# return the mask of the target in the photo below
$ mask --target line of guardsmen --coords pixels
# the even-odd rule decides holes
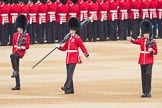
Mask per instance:
[[[80,35],[83,41],[96,41],[96,39],[103,40],[118,40],[117,36],[121,40],[126,40],[126,36],[131,36],[136,39],[140,34],[140,23],[142,19],[150,19],[153,25],[153,32],[156,37],[162,38],[162,23],[162,0],[0,0],[0,45],[4,46],[12,44],[12,38],[15,31],[15,22],[16,18],[19,14],[23,14],[27,16],[29,25],[28,26],[28,32],[30,36],[31,40],[30,44],[35,44],[36,41],[39,44],[43,44],[44,42],[49,43],[53,43],[57,41],[55,40],[61,41],[67,33],[67,22],[69,18],[73,17],[77,17],[81,22],[91,16],[93,16],[93,21],[80,31]],[[156,31],[157,25],[158,23],[158,34]]]

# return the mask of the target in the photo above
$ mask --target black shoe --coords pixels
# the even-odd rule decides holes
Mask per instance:
[[[13,90],[20,90],[20,87],[15,87],[13,88],[11,89]]]
[[[67,89],[63,86],[62,85],[61,90],[65,91]]]
[[[11,76],[11,78],[17,77],[17,75],[18,75],[16,71],[15,70]]]
[[[62,85],[61,90],[65,91],[65,94],[74,94],[74,91],[67,88],[63,86]]]
[[[146,93],[144,93],[141,95],[141,99],[142,98],[146,97]]]
[[[149,92],[147,92],[146,95],[146,97],[151,97],[151,93]]]
[[[75,91],[71,90],[66,89],[65,92],[65,94],[74,94],[74,92]]]

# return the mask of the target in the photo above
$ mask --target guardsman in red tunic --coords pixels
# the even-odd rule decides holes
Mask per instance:
[[[89,32],[89,34],[88,41],[92,42],[93,40],[95,42],[98,35],[98,13],[99,5],[97,1],[98,0],[91,0],[91,2],[89,4],[89,10],[88,8],[89,13],[89,17],[93,16],[93,21],[92,19],[90,24],[89,22],[89,28],[88,26],[89,29],[90,34]]]
[[[15,27],[15,23],[16,19],[20,12],[20,5],[17,3],[19,3],[18,0],[11,0],[10,3],[11,3],[10,8],[10,16],[9,14],[10,19],[9,17],[10,23],[10,28],[9,26],[10,30],[9,28],[10,32],[9,31],[10,38],[10,44],[12,44],[12,39],[13,35],[16,30]]]
[[[73,3],[69,4],[68,15],[68,19],[70,19],[72,17],[76,17],[77,19],[78,15],[78,0],[71,0],[72,2]]]
[[[58,4],[57,11],[56,16],[57,14],[56,23],[57,27],[57,31],[58,41],[61,41],[65,35],[66,35],[68,31],[67,30],[67,24],[68,10],[67,0],[60,0],[60,3]]]
[[[161,38],[162,38],[162,29],[161,31],[162,25],[162,0],[158,0],[157,12],[158,18],[158,37]]]
[[[9,40],[9,19],[10,7],[9,0],[1,0],[3,1],[0,5],[0,9],[1,7],[0,12],[1,10],[0,15],[1,22],[0,29],[1,43],[1,45],[6,46],[8,44]]]
[[[108,24],[108,14],[109,6],[109,2],[105,1],[107,0],[102,0],[99,4],[99,10],[98,13],[99,11],[98,15],[99,23],[100,28],[99,26],[100,36],[100,40],[105,41],[107,40],[109,32],[108,34],[108,27],[109,29]]]
[[[141,0],[141,4],[140,13],[140,18],[143,19],[149,19],[149,13],[150,1],[148,0]]]
[[[153,27],[153,33],[154,37],[157,36],[156,30],[157,18],[157,10],[158,0],[151,0],[150,2],[149,13],[150,18],[149,16],[151,23],[152,21]]]
[[[28,17],[29,8],[28,1],[29,0],[22,0],[22,3],[20,5],[20,11],[21,9],[20,14],[26,15],[24,16]]]
[[[118,22],[119,20],[118,25],[119,23],[118,27],[118,31],[119,39],[122,40],[126,40],[128,35],[127,33],[128,31],[128,15],[129,1],[127,0],[120,0],[119,2],[118,17]]]
[[[24,56],[27,49],[29,49],[30,39],[29,34],[25,32],[27,28],[27,20],[26,16],[25,16],[21,14],[21,15],[18,16],[16,20],[16,25],[17,31],[18,32],[14,33],[13,37],[12,54],[10,55],[13,71],[13,73],[11,77],[13,78],[15,77],[16,81],[16,85],[13,89],[12,87],[12,90],[20,90],[20,80],[19,65],[19,59],[22,58],[24,57],[22,56]]]
[[[38,5],[38,13],[37,17],[38,25],[38,42],[39,44],[43,44],[44,42],[45,36],[47,36],[46,29],[46,20],[47,6],[47,0],[40,0],[40,3]]]
[[[86,19],[88,18],[88,12],[89,4],[87,0],[83,0],[79,2],[79,13],[78,17],[81,22]],[[80,35],[83,41],[84,42],[85,42],[88,36],[87,35],[87,26],[86,24],[84,28],[80,30]]]
[[[139,30],[140,26],[140,21],[139,17],[141,4],[141,0],[130,0],[129,5],[130,5],[129,8],[129,13],[130,25],[132,32],[132,37],[136,39],[138,37],[136,36],[140,36],[139,35],[140,28]]]
[[[35,43],[36,37],[38,37],[37,34],[36,30],[37,32],[36,28],[37,30],[37,19],[36,21],[37,16],[36,18],[38,11],[38,3],[37,5],[38,0],[31,0],[31,2],[29,4],[29,11],[28,15],[30,15],[28,17],[29,21],[29,25],[28,30],[29,28],[29,33],[31,41],[30,43],[33,44]]]
[[[67,77],[66,81],[63,87],[60,88],[64,91],[65,91],[65,94],[74,94],[73,77],[74,72],[76,64],[80,62],[81,62],[79,58],[80,58],[79,55],[79,50],[78,48],[80,47],[85,56],[85,57],[89,57],[89,55],[86,48],[85,47],[81,39],[77,34],[78,30],[79,32],[80,26],[80,21],[76,18],[72,17],[68,22],[68,27],[70,30],[71,38],[70,36],[62,47],[60,44],[57,44],[56,46],[57,48],[62,51],[67,51],[66,61]]]
[[[110,35],[109,39],[112,40],[117,40],[117,28],[118,14],[118,1],[116,0],[110,0],[109,9],[109,23],[110,29],[109,27]]]
[[[140,51],[141,49],[140,53],[139,60],[138,64],[139,63],[141,67],[142,83],[142,90],[143,94],[141,95],[142,99],[144,97],[151,97],[151,84],[152,72],[152,68],[154,61],[154,55],[156,55],[158,51],[157,50],[157,46],[155,40],[151,40],[152,29],[152,25],[150,21],[148,19],[144,19],[143,21],[142,19],[141,26],[141,31],[142,37],[139,39],[128,38],[128,40],[132,42],[134,44],[140,45]]]
[[[54,43],[56,38],[56,16],[57,2],[56,1],[58,0],[50,0],[47,4],[47,30],[48,28],[47,33],[47,43]]]

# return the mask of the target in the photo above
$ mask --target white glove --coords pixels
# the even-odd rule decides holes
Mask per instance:
[[[86,58],[90,58],[90,55],[88,54],[84,54]]]
[[[60,49],[59,48],[62,46],[60,44],[56,44],[56,48]]]

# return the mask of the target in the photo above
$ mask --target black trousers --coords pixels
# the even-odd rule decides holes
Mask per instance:
[[[99,30],[100,36],[100,40],[106,41],[109,33],[108,32],[108,21],[106,20],[102,21],[100,21],[99,24]]]
[[[90,23],[89,23],[88,27],[89,25],[89,31],[88,40],[91,41],[92,41],[93,38],[93,42],[94,40],[95,42],[98,35],[98,21],[94,21]]]
[[[153,26],[153,33],[154,37],[157,35],[156,30],[157,18],[152,18],[154,19],[150,19],[151,22]]]
[[[162,38],[162,29],[161,31],[162,25],[162,19],[158,19],[158,37],[161,38]]]
[[[85,42],[88,36],[87,32],[88,34],[87,30],[87,26],[86,24],[83,28],[82,27],[80,31],[79,31],[81,39]]]
[[[12,45],[13,38],[13,34],[17,31],[15,26],[15,22],[14,24],[12,23],[10,23],[9,26],[9,33],[10,41],[10,45]]]
[[[9,28],[9,24],[3,24],[5,25],[0,25],[1,30],[0,31],[1,40],[1,44],[2,46],[6,46],[9,41],[9,31],[8,33]]]
[[[132,30],[132,36],[135,40],[139,35],[140,29],[140,19],[132,19],[131,18],[130,23]]]
[[[130,23],[130,19],[128,19],[128,36],[132,36],[131,35],[132,28]]]
[[[36,28],[37,30],[36,26],[37,28],[37,24],[35,23],[31,24],[29,24],[28,31],[29,29],[30,42],[30,44],[34,44],[37,36]]]
[[[142,86],[142,92],[144,93],[151,92],[151,86],[152,72],[152,68],[153,64],[148,64],[144,65],[140,65],[141,67],[141,72]]]
[[[57,23],[56,22],[57,28],[57,34],[58,38],[57,36],[59,42],[63,39],[68,32],[67,27],[67,23],[61,23],[63,24]]]
[[[67,73],[67,78],[65,83],[64,86],[66,88],[69,90],[72,90],[74,92],[73,80],[73,76],[76,65],[76,63],[71,63],[73,64],[68,64],[66,65]]]
[[[47,33],[46,40],[47,38],[47,43],[54,43],[56,38],[56,31],[55,22],[47,22]]]
[[[19,60],[21,57],[16,53],[14,53],[10,55],[12,66],[13,70],[17,72],[17,76],[15,78],[16,83],[16,87],[20,87],[20,81],[19,68]]]
[[[119,39],[122,40],[126,40],[128,35],[128,20],[119,20],[119,21],[118,25],[119,23],[118,27],[118,31]]]
[[[40,44],[44,44],[44,42],[46,34],[46,23],[41,23],[43,24],[38,24],[38,43]]]
[[[109,39],[112,40],[117,40],[117,20],[113,20],[115,21],[109,21],[110,31],[110,35]]]

